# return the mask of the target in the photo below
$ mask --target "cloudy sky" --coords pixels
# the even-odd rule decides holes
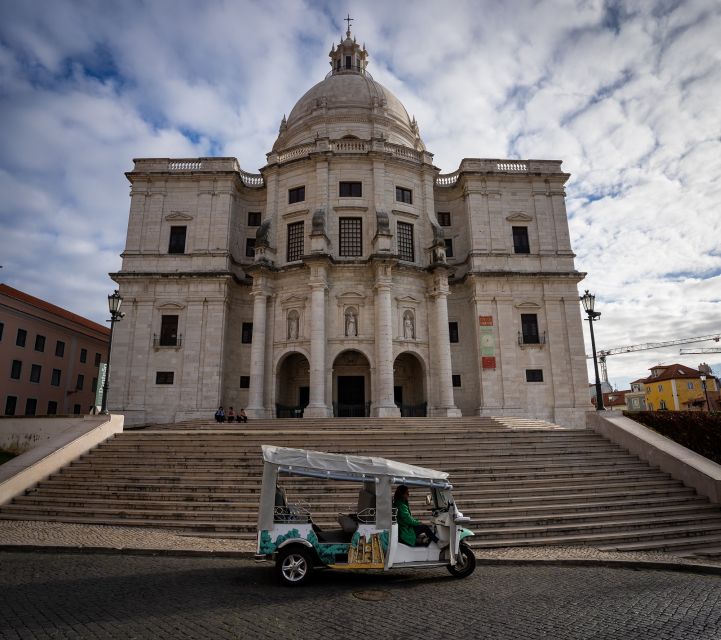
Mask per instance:
[[[595,292],[602,319],[595,325],[598,348],[662,341],[721,332],[721,2],[714,0],[604,2],[600,0],[363,2],[354,3],[299,1],[63,0],[0,0],[0,280],[102,323],[112,282],[106,274],[119,269],[128,215],[128,184],[123,173],[131,169],[133,157],[236,156],[247,171],[258,172],[277,134],[280,117],[328,71],[328,50],[346,28],[342,19],[350,8],[354,34],[368,46],[372,76],[396,94],[418,121],[427,146],[443,173],[453,171],[463,157],[562,159],[572,177],[567,186],[571,235],[579,270],[589,273],[581,288]],[[721,375],[721,354],[680,356],[678,347],[609,357],[609,378],[621,388],[658,362],[711,363]]]

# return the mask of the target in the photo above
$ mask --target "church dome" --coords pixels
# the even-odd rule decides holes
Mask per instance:
[[[411,120],[401,101],[387,89],[373,79],[366,70],[368,53],[355,42],[347,31],[345,40],[330,50],[331,70],[324,80],[315,85],[298,100],[287,119],[283,119],[274,150],[279,150],[314,141],[317,137],[330,139],[355,138],[367,140],[374,138],[384,138],[388,142],[413,148],[419,150],[424,149],[415,119]]]

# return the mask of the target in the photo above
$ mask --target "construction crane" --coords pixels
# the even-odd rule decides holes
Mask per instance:
[[[606,357],[611,355],[656,349],[671,346],[712,340],[716,342],[721,341],[721,333],[707,335],[652,343],[645,343],[614,348],[599,350],[597,354],[601,370],[601,375],[602,381],[608,383],[608,376],[606,362]],[[592,358],[592,355],[586,358]]]

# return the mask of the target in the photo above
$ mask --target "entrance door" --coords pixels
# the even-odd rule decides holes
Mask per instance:
[[[299,390],[299,399],[298,403],[301,408],[307,407],[309,403],[309,386],[300,386],[298,392]]]
[[[338,396],[337,413],[338,417],[361,417],[365,416],[365,380],[364,376],[338,376],[337,381]]]

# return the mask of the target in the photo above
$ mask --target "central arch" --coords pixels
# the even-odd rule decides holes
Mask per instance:
[[[425,392],[425,378],[423,364],[416,354],[409,352],[403,352],[395,359],[393,367],[394,383],[394,402],[400,409],[402,417],[427,417],[427,402]]]
[[[340,353],[333,362],[333,413],[335,417],[364,417],[370,415],[371,384],[370,364],[366,356],[358,350],[347,350]]]
[[[277,366],[275,404],[276,418],[282,418],[303,417],[303,412],[309,401],[310,377],[309,368],[309,362],[304,354],[292,351],[281,359]]]

